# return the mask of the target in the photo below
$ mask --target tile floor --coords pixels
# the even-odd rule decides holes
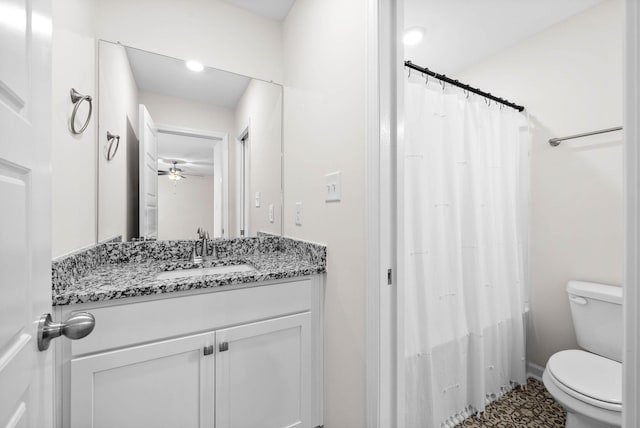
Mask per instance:
[[[515,388],[501,399],[494,402],[486,408],[485,412],[479,417],[470,417],[456,427],[464,428],[483,428],[487,427],[506,428],[564,428],[566,415],[561,407],[546,390],[542,382],[529,378],[526,386]]]

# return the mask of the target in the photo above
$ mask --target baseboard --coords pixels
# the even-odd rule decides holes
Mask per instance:
[[[527,368],[527,377],[531,377],[536,379],[540,381],[542,381],[542,376],[544,369],[544,368],[536,364],[529,362],[528,361]]]

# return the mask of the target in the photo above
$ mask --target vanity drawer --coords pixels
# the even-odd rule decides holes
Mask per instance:
[[[124,299],[122,305],[100,306],[79,308],[73,312],[87,311],[93,314],[96,320],[95,330],[82,340],[70,341],[71,355],[76,356],[189,334],[193,334],[270,318],[312,310],[312,283],[310,279],[273,284],[262,286],[197,294],[131,303],[126,303]]]

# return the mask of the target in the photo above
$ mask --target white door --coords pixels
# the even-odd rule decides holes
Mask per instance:
[[[38,352],[36,340],[36,327],[40,316],[51,311],[51,228],[50,224],[51,204],[50,177],[51,139],[51,0],[0,0],[0,261],[0,427],[21,427],[44,428],[51,427],[53,418],[52,399],[52,351]]]
[[[140,236],[146,239],[157,239],[158,235],[158,178],[157,141],[157,129],[148,111],[144,105],[139,105],[139,145],[140,149],[139,186],[139,205],[140,227]]]
[[[74,359],[70,363],[71,371],[70,428],[162,428],[214,428],[214,380],[214,333],[205,333],[102,353]]]
[[[216,331],[217,346],[216,353],[216,428],[310,428],[311,390],[310,313],[294,315]]]

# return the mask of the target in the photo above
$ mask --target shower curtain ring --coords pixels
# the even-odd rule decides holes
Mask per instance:
[[[413,69],[409,68],[408,74],[408,78],[412,77],[411,76],[411,70]]]
[[[425,85],[427,85],[429,81],[429,75],[427,74],[425,74]]]

